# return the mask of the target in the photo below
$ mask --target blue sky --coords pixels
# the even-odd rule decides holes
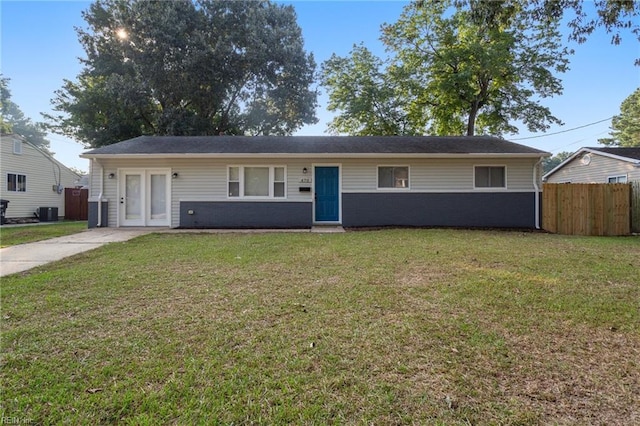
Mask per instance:
[[[73,27],[86,27],[80,13],[88,8],[90,2],[78,1],[0,1],[1,26],[1,45],[0,68],[3,76],[11,79],[10,86],[13,100],[32,121],[42,121],[40,112],[51,112],[50,101],[65,79],[75,80],[82,66],[78,59],[84,55]],[[584,45],[568,44],[576,52],[571,58],[570,71],[562,75],[564,95],[542,101],[566,125],[552,127],[545,136],[529,133],[523,128],[518,135],[504,135],[508,139],[554,153],[562,151],[574,151],[583,146],[596,146],[598,138],[606,137],[609,132],[610,121],[555,135],[548,135],[606,119],[619,113],[621,102],[640,86],[640,68],[633,65],[634,59],[640,57],[640,45],[630,32],[622,33],[624,42],[619,46],[611,46],[610,35],[599,29]],[[342,56],[347,55],[353,45],[361,42],[380,56],[384,55],[384,47],[378,39],[382,23],[395,23],[407,1],[303,1],[287,2],[295,7],[303,34],[306,50],[314,53],[318,66],[334,53]],[[56,157],[65,164],[84,170],[88,170],[88,161],[77,157],[84,149],[82,145],[59,135],[51,134],[49,138]],[[326,111],[327,98],[323,92],[317,114],[320,123],[303,129],[297,134],[310,135],[323,135],[332,115]]]

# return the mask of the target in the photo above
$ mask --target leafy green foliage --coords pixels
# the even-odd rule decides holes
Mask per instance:
[[[580,0],[506,0],[494,1],[472,0],[454,0],[457,8],[471,7],[474,19],[478,23],[495,21],[507,18],[521,7],[526,7],[533,18],[542,22],[552,22],[561,18],[566,19],[570,32],[569,39],[583,44],[596,29],[602,28],[611,35],[611,43],[618,46],[622,41],[621,30],[630,30],[640,42],[640,22],[638,18],[640,14],[640,3],[633,0],[595,0],[591,2]],[[635,61],[635,65],[640,65],[640,58]],[[423,4],[427,1],[421,0],[417,3]],[[595,13],[591,12],[592,7]]]
[[[166,135],[270,134],[290,134],[305,124],[315,122],[316,92],[311,88],[315,66],[313,56],[304,52],[301,32],[292,6],[274,5],[267,1],[247,2],[200,0],[194,2],[186,0],[165,2],[98,0],[83,14],[89,29],[78,29],[79,39],[86,52],[85,66],[75,82],[67,81],[52,101],[55,110],[63,114],[48,117],[54,130],[75,138],[88,145],[101,146],[143,134]]]
[[[632,147],[640,147],[640,88],[638,88],[628,97],[621,103],[620,114],[613,117],[610,135],[611,137],[597,140],[601,143],[609,146]]]
[[[372,93],[380,96],[387,110],[396,111],[394,115],[386,114],[387,120],[396,119],[393,128],[409,129],[408,133],[451,135],[479,133],[497,135],[517,132],[515,121],[522,121],[530,131],[542,131],[562,122],[540,103],[540,99],[562,93],[561,81],[554,74],[566,71],[569,51],[561,45],[557,19],[535,20],[530,11],[515,3],[499,11],[484,6],[485,2],[471,2],[466,8],[453,1],[437,2],[420,2],[408,5],[396,24],[383,26],[382,40],[393,55],[388,66],[381,72],[381,59],[369,57],[364,62],[361,53],[364,48],[353,51],[350,59],[333,58],[325,64],[323,82],[328,89],[332,107],[342,111],[331,125],[346,133],[361,134],[363,129],[379,131],[378,127],[363,124],[363,117],[380,115],[368,98]],[[345,93],[353,84],[354,75],[371,86],[377,86],[377,90],[355,90],[350,99]],[[334,64],[352,64],[340,68]]]
[[[45,126],[41,123],[33,123],[30,118],[26,117],[17,104],[11,100],[11,93],[9,89],[9,83],[10,79],[0,76],[0,108],[1,112],[0,123],[0,134],[7,134],[14,133],[20,135],[33,144],[47,152],[49,152],[50,141],[46,137]]]
[[[595,0],[593,4],[598,13],[591,17],[584,9],[585,2],[578,0],[536,0],[543,7],[536,9],[540,12],[550,14],[561,15],[571,9],[576,14],[569,22],[569,27],[572,31],[570,38],[583,44],[589,35],[599,27],[603,27],[607,33],[612,34],[611,42],[616,45],[620,44],[622,40],[620,29],[630,29],[632,33],[636,35],[638,41],[640,41],[640,24],[638,18],[640,14],[640,3],[633,0]],[[636,65],[640,65],[640,60],[636,59]]]
[[[348,133],[354,135],[401,135],[414,134],[415,131],[403,107],[400,94],[391,71],[387,70],[383,61],[362,45],[354,45],[350,57],[344,58],[334,55],[322,65],[321,81],[324,86],[330,89],[329,111],[345,111],[329,124],[329,131],[336,133]]]
[[[572,153],[568,152],[561,152],[553,156],[545,158],[542,163],[543,169],[543,173],[547,173],[552,170],[572,155]]]

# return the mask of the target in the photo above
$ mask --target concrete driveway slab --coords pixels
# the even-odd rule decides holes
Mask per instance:
[[[97,248],[112,242],[122,242],[155,231],[151,229],[130,229],[96,228],[67,236],[54,238],[37,242],[17,245],[0,249],[0,277],[28,270],[38,266]]]

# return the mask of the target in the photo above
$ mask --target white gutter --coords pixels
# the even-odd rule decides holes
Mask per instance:
[[[535,212],[534,210],[535,222],[535,228],[540,230],[540,202],[539,198],[540,194],[540,189],[538,185],[537,176],[537,171],[539,167],[543,160],[541,157],[535,164],[533,168],[533,181],[535,196],[534,202],[535,208],[534,206]]]

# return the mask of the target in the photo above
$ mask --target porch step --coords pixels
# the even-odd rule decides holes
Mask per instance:
[[[339,225],[314,225],[311,229],[312,234],[313,233],[344,233],[345,231],[343,227]]]

